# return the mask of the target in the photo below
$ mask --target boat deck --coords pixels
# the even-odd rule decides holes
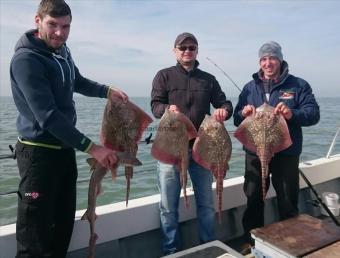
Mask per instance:
[[[245,257],[220,241],[216,240],[211,242],[194,247],[177,253],[162,257],[165,258],[218,258],[225,258],[230,257],[241,258]]]
[[[255,239],[255,247],[252,253],[244,256],[237,251],[241,249],[243,242],[242,238],[233,239],[224,243],[218,240],[191,248],[174,254],[162,257],[163,258],[226,258],[230,257],[239,258],[263,258],[267,257],[276,258],[291,258],[295,257],[312,258],[335,258],[339,257],[340,249],[340,227],[336,227],[333,222],[329,217],[323,216],[317,218],[304,214],[300,214],[299,216],[283,221],[270,224],[252,231],[252,235]]]

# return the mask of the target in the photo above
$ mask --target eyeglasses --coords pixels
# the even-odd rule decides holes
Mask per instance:
[[[190,51],[195,51],[197,48],[197,46],[193,45],[189,46],[180,46],[176,47],[178,50],[183,51],[183,52],[187,50]]]

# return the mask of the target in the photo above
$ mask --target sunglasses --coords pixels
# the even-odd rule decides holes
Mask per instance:
[[[197,48],[197,46],[193,45],[189,46],[180,46],[176,47],[178,50],[183,51],[183,52],[187,50],[190,51],[195,51]]]

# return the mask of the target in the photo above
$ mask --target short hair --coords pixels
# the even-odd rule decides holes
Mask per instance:
[[[42,19],[47,15],[48,15],[54,18],[65,16],[69,15],[72,20],[72,17],[71,10],[68,4],[63,0],[42,0],[39,5],[37,13],[38,16]]]

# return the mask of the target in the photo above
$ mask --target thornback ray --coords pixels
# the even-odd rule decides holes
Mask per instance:
[[[268,167],[271,160],[275,153],[279,152],[289,147],[292,143],[286,121],[281,114],[274,114],[274,108],[265,103],[256,109],[255,113],[243,120],[233,135],[243,144],[245,148],[257,154],[261,163],[262,185],[262,196],[264,201],[268,188],[267,190],[266,180],[268,176]]]
[[[218,202],[218,215],[219,221],[221,224],[222,197],[223,185],[224,178],[226,174],[229,167],[228,163],[231,157],[232,149],[232,145],[230,137],[223,123],[217,122],[212,116],[206,115],[198,130],[198,134],[193,146],[192,155],[193,158],[198,164],[212,172],[216,180],[216,191]]]
[[[153,121],[149,115],[136,105],[129,101],[125,102],[118,98],[114,99],[116,100],[108,99],[104,112],[101,133],[101,141],[104,146],[113,150],[125,152],[133,156],[137,156],[138,144],[145,130],[152,121]],[[125,176],[127,181],[126,196],[126,206],[128,205],[128,201],[130,188],[130,181],[133,176],[133,167],[129,166],[125,166]]]
[[[170,111],[171,110],[166,109],[159,123],[158,129],[151,149],[151,153],[154,158],[162,162],[173,165],[177,168],[180,173],[180,179],[181,187],[183,191],[185,206],[188,207],[188,201],[186,192],[187,178],[187,174],[189,159],[189,141],[197,136],[197,132],[195,127],[193,124],[184,114]]]
[[[104,111],[101,129],[100,138],[101,141],[104,146],[116,152],[117,158],[117,166],[111,169],[112,180],[116,179],[116,169],[119,163],[120,164],[125,166],[125,173],[127,180],[126,205],[128,205],[128,200],[130,188],[130,180],[133,174],[133,166],[140,166],[142,164],[136,157],[139,142],[142,136],[144,131],[152,121],[151,117],[148,115],[141,109],[130,101],[125,102],[118,98],[113,99],[108,99]],[[91,234],[89,244],[89,258],[93,258],[95,250],[95,242],[98,237],[94,230],[96,216],[95,212],[97,195],[99,194],[101,186],[101,181],[107,172],[106,168],[102,167],[99,163],[89,160],[89,163],[93,172],[92,173],[89,185],[88,198],[88,207],[82,219],[86,219],[89,221]]]

